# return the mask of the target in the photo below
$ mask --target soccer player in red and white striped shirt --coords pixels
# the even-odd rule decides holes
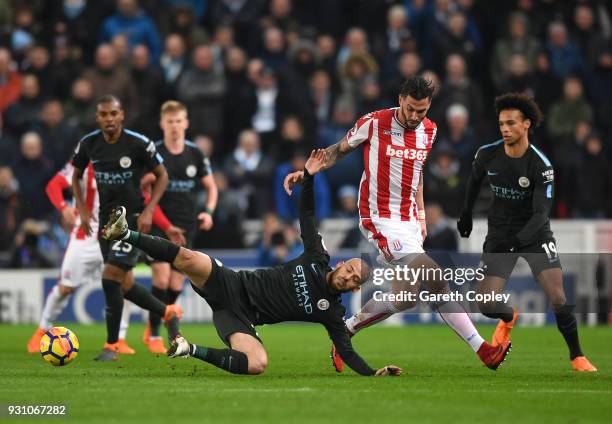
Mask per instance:
[[[438,126],[426,117],[434,88],[429,81],[420,76],[413,76],[405,82],[399,95],[399,107],[371,112],[360,118],[355,125],[341,141],[327,148],[325,169],[332,167],[339,159],[354,150],[360,145],[364,146],[364,172],[360,183],[359,198],[360,230],[369,241],[374,244],[380,254],[379,261],[388,266],[408,266],[412,268],[435,269],[439,266],[424,253],[422,245],[426,234],[422,173],[426,159],[435,140]],[[503,361],[510,348],[510,342],[494,347],[485,342],[476,329],[462,306],[455,301],[438,303],[434,305],[445,322],[462,338],[467,342],[489,368],[496,369]],[[351,335],[396,313],[414,307],[416,302],[408,301],[370,300],[360,311],[345,322]],[[406,291],[418,294],[421,281],[411,283],[392,281],[392,292]],[[425,282],[429,291],[433,293],[449,293],[448,283],[431,279]],[[292,185],[301,181],[303,176],[302,170],[286,175],[285,188],[290,195]],[[343,364],[333,349],[332,356],[337,371],[342,372]]]

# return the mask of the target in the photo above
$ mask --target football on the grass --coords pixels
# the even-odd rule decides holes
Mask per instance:
[[[77,357],[79,350],[79,343],[75,333],[64,327],[53,327],[46,331],[41,338],[40,343],[40,353],[45,361],[54,366],[64,366],[71,362]]]

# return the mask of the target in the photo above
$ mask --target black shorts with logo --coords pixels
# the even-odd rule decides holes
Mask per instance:
[[[516,252],[510,253],[492,253],[492,250],[499,241],[495,240],[486,240],[483,247],[483,253],[481,259],[484,275],[499,277],[505,279],[509,278],[519,257],[523,257],[529,265],[535,279],[543,270],[557,268],[561,268],[561,262],[558,254],[554,237],[551,237],[520,248]]]
[[[114,265],[126,271],[133,269],[137,263],[141,253],[141,251],[125,241],[119,240],[107,240],[102,238],[101,234],[99,234],[99,243],[105,264],[106,263]],[[126,218],[130,228],[137,228],[137,215],[128,215]]]
[[[243,282],[238,273],[226,267],[215,258],[211,258],[212,264],[212,271],[202,291],[191,283],[193,290],[204,298],[213,310],[213,322],[220,338],[229,347],[229,335],[236,333],[242,333],[250,335],[261,341],[252,322],[252,309]]]

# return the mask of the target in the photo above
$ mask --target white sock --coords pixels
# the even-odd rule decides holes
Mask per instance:
[[[129,323],[132,303],[124,299],[124,304],[121,318],[120,327],[118,338],[121,339],[126,339],[127,331],[129,327]]]
[[[359,312],[345,321],[348,330],[354,335],[361,330],[373,325],[386,319],[395,313],[400,312],[389,300],[381,301],[375,301],[374,299],[370,299]]]
[[[354,315],[345,321],[348,331],[353,335],[362,330],[377,323],[385,320],[394,313],[363,313],[361,312],[355,315]]]
[[[438,311],[445,322],[449,326],[465,341],[466,341],[476,353],[484,341],[484,340],[480,335],[463,307],[458,302],[446,302],[438,307]]]
[[[64,296],[60,293],[59,286],[55,285],[47,297],[44,306],[39,326],[40,328],[47,329],[51,328],[59,315],[66,306],[69,300],[69,295]]]

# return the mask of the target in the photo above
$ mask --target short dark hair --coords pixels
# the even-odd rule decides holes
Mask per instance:
[[[514,93],[506,93],[495,98],[495,103],[494,101],[497,116],[499,116],[500,112],[504,110],[508,110],[512,109],[519,110],[525,118],[530,120],[532,124],[532,128],[538,127],[541,123],[543,119],[543,115],[538,105],[532,97],[524,93],[512,92]]]
[[[400,96],[404,97],[409,96],[417,100],[421,100],[427,98],[432,98],[434,91],[434,86],[432,81],[428,80],[421,76],[417,75],[408,78],[404,83],[402,87],[400,92]]]
[[[122,109],[122,104],[118,97],[115,96],[111,94],[106,94],[108,95],[104,95],[97,100],[96,102],[96,106],[101,105],[99,104],[113,103],[117,103]]]

